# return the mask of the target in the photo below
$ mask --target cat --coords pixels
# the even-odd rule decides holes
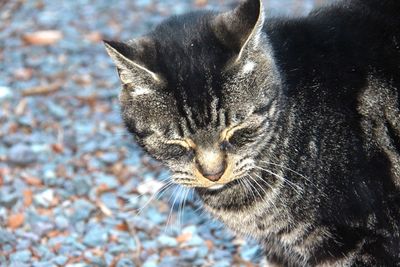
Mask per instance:
[[[243,0],[230,12],[199,11],[169,18],[145,36],[126,42],[105,41],[106,50],[116,65],[122,85],[120,94],[121,112],[125,125],[145,151],[169,167],[175,183],[195,189],[207,211],[239,235],[254,238],[264,249],[268,263],[280,266],[400,266],[400,0],[353,0],[337,2],[314,10],[304,17],[265,18],[261,0]]]

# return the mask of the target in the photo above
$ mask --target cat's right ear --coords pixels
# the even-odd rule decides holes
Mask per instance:
[[[242,0],[234,10],[217,15],[212,22],[212,27],[218,39],[227,47],[233,50],[237,55],[235,62],[239,61],[243,55],[249,48],[257,46],[260,40],[260,36],[262,33],[262,29],[264,22],[264,14],[262,0]]]
[[[139,39],[131,44],[127,44],[122,42],[111,41],[103,40],[107,52],[112,59],[116,66],[121,80],[122,84],[142,83],[144,82],[149,83],[159,83],[161,80],[160,76],[151,70],[150,69],[150,62],[144,62],[143,58],[149,58],[149,55],[144,55],[145,53],[149,54],[148,49],[148,40],[144,39],[143,40]]]

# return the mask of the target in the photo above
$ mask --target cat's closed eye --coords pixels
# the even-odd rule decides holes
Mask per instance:
[[[229,143],[234,146],[238,146],[239,147],[251,142],[255,141],[256,136],[257,138],[258,133],[257,129],[249,128],[242,128],[237,130],[230,136],[230,137],[228,140]]]
[[[170,159],[185,159],[189,160],[193,159],[194,155],[194,144],[192,141],[188,140],[170,140],[165,143],[166,147],[167,155],[168,153]]]

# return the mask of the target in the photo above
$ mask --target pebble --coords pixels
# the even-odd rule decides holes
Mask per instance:
[[[196,248],[192,248],[190,249],[181,250],[180,253],[180,257],[182,260],[191,261],[195,259],[196,259],[197,255],[197,251]]]
[[[31,258],[32,257],[32,253],[28,250],[23,250],[13,253],[10,257],[10,261],[16,263],[24,263],[28,262]]]
[[[3,206],[9,209],[10,209],[17,203],[19,195],[15,192],[11,192],[10,193],[11,189],[7,187],[1,188],[0,186],[0,206]]]
[[[212,266],[215,267],[229,267],[231,266],[231,262],[227,260],[221,260],[217,262]]]
[[[1,229],[0,227],[0,245],[9,244],[11,244],[15,242],[16,240],[15,236],[10,232],[4,229]]]
[[[127,258],[123,258],[119,259],[116,265],[116,267],[134,267],[136,266],[132,260]]]
[[[50,262],[43,261],[41,262],[35,262],[31,265],[34,267],[51,267],[56,266]]]
[[[86,177],[77,177],[72,180],[73,188],[73,190],[76,195],[81,196],[87,195],[92,187],[91,181],[90,177]]]
[[[200,246],[204,245],[204,241],[200,236],[196,234],[197,235],[194,235],[187,241],[182,244],[185,246]]]
[[[68,257],[61,255],[56,256],[55,258],[53,258],[52,262],[53,262],[59,266],[64,266],[67,262],[68,261]]]
[[[103,227],[99,226],[96,225],[96,226],[90,228],[88,232],[85,235],[83,239],[83,243],[86,245],[91,247],[102,246],[107,242],[108,238],[108,234],[107,230]]]
[[[67,218],[63,216],[57,216],[55,219],[55,223],[57,228],[61,230],[67,229],[69,225],[69,222]]]
[[[37,154],[33,151],[31,147],[24,144],[17,144],[13,146],[12,146],[7,156],[8,161],[12,164],[18,165],[22,165],[22,166],[31,164],[36,162],[38,158]]]
[[[115,176],[108,175],[103,173],[102,173],[95,175],[96,183],[99,185],[103,184],[107,186],[110,189],[114,189],[120,186],[119,182],[118,181]]]
[[[119,160],[119,156],[118,153],[112,152],[107,152],[109,153],[105,153],[100,156],[100,158],[103,162],[107,164],[111,164],[115,163]]]
[[[161,248],[166,247],[176,247],[178,244],[177,240],[175,238],[167,236],[168,235],[162,235],[157,238],[158,245],[159,244]]]
[[[47,208],[51,206],[53,202],[55,197],[55,193],[53,189],[47,189],[42,192],[38,194],[35,195],[33,199],[35,204]]]
[[[56,103],[49,101],[48,103],[47,101],[47,106],[48,110],[52,116],[53,115],[56,119],[61,119],[65,118],[68,114],[66,110],[61,106],[56,104]]]
[[[86,200],[82,199],[78,199],[78,200],[74,202],[73,207],[73,213],[70,217],[70,218],[73,223],[77,223],[79,221],[88,219],[96,208],[92,203]]]
[[[13,95],[12,90],[8,87],[4,86],[0,86],[0,101],[11,98]]]
[[[245,260],[248,261],[254,261],[255,259],[261,252],[258,246],[250,246],[246,245],[241,248],[240,256]]]
[[[142,267],[158,267],[159,256],[154,254],[152,255],[146,259],[147,260],[143,263]]]

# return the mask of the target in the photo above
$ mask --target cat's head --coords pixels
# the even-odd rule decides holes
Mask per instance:
[[[245,176],[254,169],[260,152],[266,144],[277,110],[277,99],[281,82],[265,34],[262,30],[264,18],[261,1],[257,0],[247,0],[241,2],[237,8],[227,13],[199,12],[173,17],[162,23],[147,35],[125,43],[110,41],[105,42],[107,51],[116,64],[123,87],[120,94],[123,118],[126,126],[145,150],[170,168],[175,182],[186,186],[218,189],[228,183]]]

